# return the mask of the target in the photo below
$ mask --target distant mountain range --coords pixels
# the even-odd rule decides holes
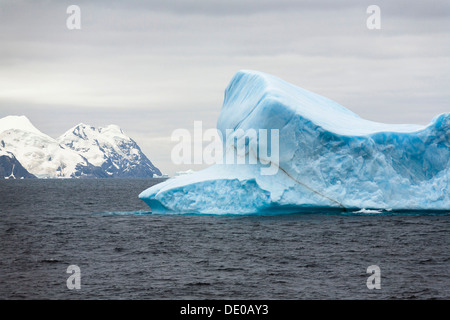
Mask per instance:
[[[8,116],[0,120],[0,178],[11,178],[15,179],[26,178],[137,178],[161,176],[161,173],[144,154],[134,140],[129,137],[116,125],[110,125],[104,128],[80,124],[72,128],[56,139],[52,138],[38,130],[25,116]]]

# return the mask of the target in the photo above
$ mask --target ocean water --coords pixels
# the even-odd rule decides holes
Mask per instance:
[[[158,181],[154,179],[117,179],[113,180],[0,180],[0,299],[295,299],[450,299],[450,212],[379,213],[375,212],[355,213],[322,212],[268,216],[240,216],[156,215],[137,197],[140,192]],[[66,273],[68,265],[77,265],[81,271],[81,289],[68,290],[66,283],[70,275]],[[381,271],[381,289],[367,289],[367,266],[378,265]]]

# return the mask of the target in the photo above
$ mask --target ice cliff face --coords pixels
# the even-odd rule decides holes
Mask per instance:
[[[176,177],[143,191],[139,196],[156,212],[226,214],[277,212],[294,212],[313,207],[337,208],[342,210],[359,208],[431,210],[450,210],[450,113],[439,115],[427,126],[382,124],[366,120],[331,100],[292,85],[276,77],[255,71],[241,71],[236,74],[226,89],[224,102],[217,126],[225,137],[227,129],[256,129],[279,129],[279,160],[275,164],[279,169],[275,175],[260,175],[259,164],[214,165],[205,170],[186,176]],[[250,148],[249,156],[255,156],[260,140],[245,142]]]

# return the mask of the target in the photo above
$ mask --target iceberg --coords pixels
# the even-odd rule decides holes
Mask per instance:
[[[154,213],[235,214],[266,214],[291,213],[323,208],[341,210],[450,210],[450,112],[436,116],[429,125],[385,124],[364,119],[334,101],[288,83],[274,76],[256,71],[243,70],[237,73],[226,88],[223,106],[217,122],[217,130],[226,138],[228,130],[275,130],[279,130],[279,156],[276,163],[249,163],[215,164],[203,170],[187,175],[178,176],[144,190],[138,197],[148,204]],[[240,142],[248,146],[248,157],[258,157],[259,138],[247,139]],[[261,167],[277,166],[276,174],[268,175],[261,174]]]

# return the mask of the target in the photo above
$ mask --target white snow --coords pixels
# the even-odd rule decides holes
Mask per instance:
[[[60,137],[55,139],[41,132],[33,126],[25,116],[8,116],[0,120],[0,152],[8,152],[14,155],[24,168],[39,178],[70,178],[84,176],[96,166],[108,176],[112,176],[123,171],[127,173],[141,164],[144,169],[158,172],[140,150],[136,143],[130,138],[116,125],[110,125],[104,128],[96,128],[82,123],[70,129]],[[149,174],[141,169],[140,174]]]
[[[120,164],[125,164],[124,160],[133,161],[133,156],[139,155],[139,152],[132,147],[133,142],[128,136],[124,134],[121,128],[116,125],[110,125],[104,128],[100,127],[98,128],[81,123],[67,131],[61,136],[57,140],[60,144],[77,152],[89,160],[89,162],[96,166],[100,166],[109,159],[113,158],[118,160],[111,163],[117,169],[121,168]],[[84,138],[82,139],[77,135],[80,135]]]
[[[0,147],[12,153],[27,171],[41,178],[47,177],[58,178],[69,178],[74,171],[77,164],[86,164],[85,160],[75,152],[64,148],[54,139],[35,128],[25,116],[10,116],[0,119]]]
[[[39,178],[72,178],[76,177],[97,175],[114,176],[126,173],[130,176],[148,175],[154,172],[159,173],[158,169],[154,167],[140,150],[138,145],[130,138],[124,134],[123,130],[117,125],[110,125],[104,128],[98,128],[81,123],[69,130],[60,137],[55,139],[37,130],[25,116],[8,116],[0,120],[0,154],[14,155],[24,168]]]
[[[32,133],[39,135],[44,135],[43,133],[36,128],[32,124],[26,116],[7,116],[5,117],[0,119],[0,133],[4,132],[5,131],[13,129],[14,130],[19,130]]]

